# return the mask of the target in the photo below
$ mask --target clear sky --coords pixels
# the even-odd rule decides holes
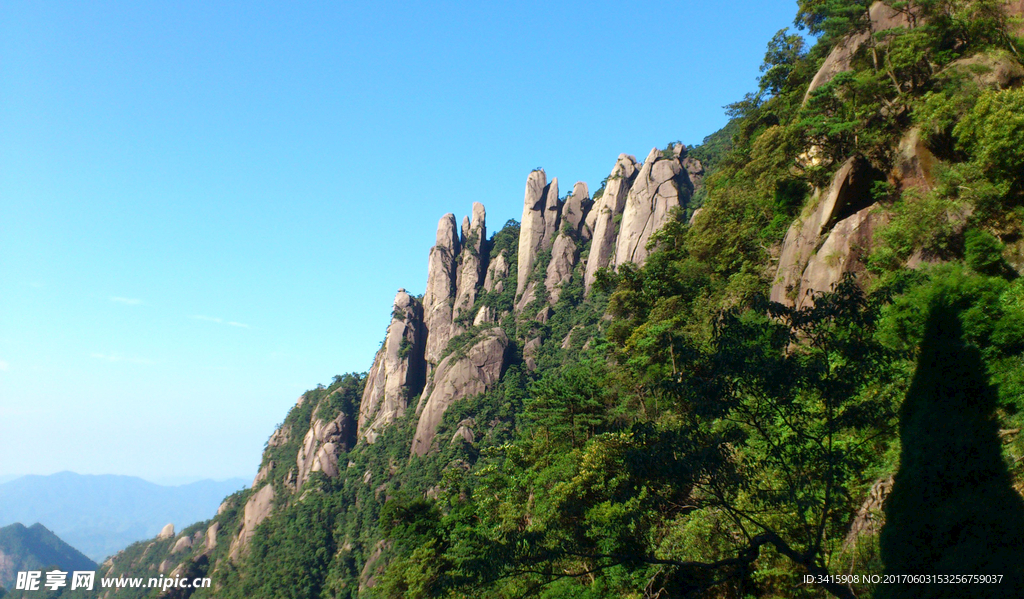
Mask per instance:
[[[525,179],[535,166],[558,178],[564,194],[579,179],[596,189],[622,151],[643,159],[651,148],[677,139],[693,145],[726,123],[722,108],[754,88],[767,41],[795,15],[795,1],[555,2],[38,2],[9,0],[0,4],[0,475],[57,472],[130,474],[150,478],[253,476],[266,439],[300,393],[343,372],[367,370],[386,330],[395,290],[424,291],[428,253],[441,214],[467,215],[474,200],[487,206],[489,233],[521,214]]]

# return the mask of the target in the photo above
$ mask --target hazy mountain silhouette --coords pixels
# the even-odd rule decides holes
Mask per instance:
[[[38,522],[89,557],[99,562],[133,542],[155,536],[166,523],[174,523],[176,529],[213,516],[224,497],[246,485],[247,481],[238,478],[220,482],[209,480],[173,487],[158,485],[136,477],[113,475],[80,475],[69,471],[46,476],[28,475],[0,485],[0,526],[21,522]]]

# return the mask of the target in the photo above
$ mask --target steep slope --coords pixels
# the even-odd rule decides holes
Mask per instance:
[[[736,120],[697,148],[654,148],[643,162],[622,154],[599,190],[579,183],[563,198],[556,179],[539,169],[527,174],[521,223],[508,223],[487,239],[483,205],[459,222],[453,213],[440,218],[422,298],[399,291],[385,339],[367,375],[346,375],[303,395],[268,442],[254,487],[226,499],[215,518],[170,537],[132,546],[103,566],[108,575],[148,572],[212,575],[215,589],[196,591],[195,597],[310,597],[563,596],[858,597],[875,591],[870,579],[838,584],[836,572],[883,573],[877,540],[901,447],[897,424],[933,298],[940,294],[957,304],[964,342],[976,347],[995,390],[1002,452],[1016,489],[1000,478],[1000,493],[1019,493],[1024,477],[1024,365],[1024,191],[1024,102],[1014,25],[994,2],[899,4],[801,1],[797,20],[822,37],[808,53],[801,36],[782,31],[769,44],[758,92],[730,107]],[[999,592],[1024,594],[1024,581],[1007,579]]]
[[[18,522],[0,529],[0,586],[13,589],[15,585],[17,573],[21,571],[42,570],[50,566],[56,566],[65,571],[95,571],[98,565],[77,550],[63,541],[43,525],[36,523],[27,528]]]
[[[0,485],[0,526],[18,522],[39,522],[95,560],[101,560],[132,543],[156,535],[168,522],[180,527],[210,517],[226,494],[243,487],[246,481],[237,479],[220,482],[204,481],[173,487],[158,485],[134,477],[105,475],[80,475],[68,471],[47,476],[26,476]]]

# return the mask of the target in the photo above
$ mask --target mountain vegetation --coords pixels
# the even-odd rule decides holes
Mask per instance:
[[[68,544],[38,522],[27,528],[18,522],[0,529],[0,595],[3,588],[11,589],[15,587],[17,573],[22,571],[37,570],[41,571],[50,567],[58,567],[66,571],[94,571],[98,568],[97,564]]]
[[[24,476],[0,485],[0,526],[20,522],[39,522],[98,563],[130,544],[156,535],[169,522],[181,527],[213,514],[224,495],[245,486],[247,481],[236,479],[219,482],[208,480],[177,486],[162,486],[135,477],[107,475],[83,475],[70,472],[62,472],[46,476]]]
[[[423,296],[400,290],[384,343],[367,374],[346,374],[303,395],[270,439],[254,486],[227,498],[214,518],[169,537],[132,545],[103,566],[104,576],[201,575],[214,583],[191,596],[247,597],[1020,597],[1024,592],[1022,489],[1024,485],[1024,279],[1024,74],[1019,5],[990,0],[800,0],[795,22],[817,41],[783,30],[770,40],[757,90],[728,107],[732,121],[695,149],[676,144],[654,149],[643,163],[623,154],[593,197],[582,182],[563,198],[541,168],[528,174],[523,218],[486,237],[482,205],[458,227],[453,214],[441,219]],[[1000,576],[968,583],[884,582],[886,576]],[[143,589],[123,589],[114,596],[154,596]]]

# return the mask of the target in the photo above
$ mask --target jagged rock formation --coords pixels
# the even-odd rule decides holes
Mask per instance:
[[[453,320],[458,328],[458,321],[460,317],[468,313],[474,305],[481,282],[485,275],[486,260],[481,253],[486,239],[485,214],[485,207],[480,202],[474,202],[472,209],[472,220],[468,227],[464,226],[464,230],[461,255],[462,259],[462,265],[458,272],[456,297],[453,312]]]
[[[836,173],[830,186],[825,193],[816,193],[803,215],[789,229],[784,240],[775,281],[770,291],[770,300],[792,306],[801,293],[806,293],[808,289],[801,286],[800,282],[808,262],[817,249],[821,236],[832,228],[838,220],[870,203],[869,186],[873,180],[869,165],[865,161],[852,158],[844,163]],[[828,287],[823,289],[813,288],[817,291],[828,291]]]
[[[810,84],[804,97],[805,103],[815,90],[829,82],[839,73],[850,70],[852,58],[864,43],[871,39],[873,34],[898,27],[908,27],[911,23],[909,15],[905,12],[896,10],[880,1],[876,1],[869,7],[869,25],[867,29],[849,36],[837,44],[826,58]]]
[[[459,237],[454,214],[448,213],[439,220],[435,246],[431,249],[428,261],[428,273],[426,289],[423,298],[424,322],[429,333],[426,343],[425,352],[426,361],[432,365],[437,363],[449,340],[453,335],[453,302],[456,290],[456,257],[459,251]]]
[[[616,217],[623,213],[628,193],[638,171],[636,159],[632,155],[620,154],[609,176],[602,196],[594,204],[586,220],[587,228],[594,232],[584,277],[584,286],[586,293],[591,289],[597,271],[613,265],[617,236]]]
[[[516,311],[520,312],[534,300],[536,291],[536,282],[530,279],[540,253],[551,248],[554,236],[558,229],[561,207],[558,200],[558,182],[556,177],[548,185],[545,172],[541,169],[530,173],[527,182],[519,241],[518,258]]]
[[[618,235],[614,260],[615,266],[628,262],[643,263],[648,255],[646,247],[651,235],[667,222],[673,209],[685,205],[693,190],[693,186],[680,160],[684,149],[681,144],[676,144],[664,154],[656,148],[652,149],[630,188],[624,207],[620,231]]]
[[[303,444],[297,455],[297,478],[295,486],[300,487],[309,477],[311,473],[321,471],[329,477],[334,478],[338,475],[337,454],[344,449],[348,450],[346,439],[350,436],[346,434],[351,428],[351,419],[347,414],[341,413],[333,420],[325,424],[320,418],[313,421],[303,440]]]
[[[270,513],[273,508],[275,494],[273,486],[268,484],[252,495],[244,506],[244,513],[242,521],[242,528],[230,546],[229,556],[232,561],[236,560],[252,538],[256,528]]]
[[[869,206],[842,220],[833,227],[825,241],[813,256],[809,259],[801,277],[800,288],[803,292],[796,300],[796,308],[813,305],[813,296],[810,291],[829,291],[847,272],[858,273],[865,270],[862,260],[869,254],[873,246],[874,232],[889,219],[887,214],[873,207]]]
[[[419,418],[412,446],[412,454],[422,456],[429,452],[439,424],[444,413],[451,404],[460,399],[483,393],[497,382],[504,368],[509,340],[502,329],[495,327],[486,330],[463,352],[452,353],[443,359],[436,370],[433,384],[417,409]]]
[[[428,345],[427,326],[424,322],[424,306],[401,288],[395,297],[392,317],[384,344],[377,353],[366,383],[360,406],[357,437],[373,443],[381,428],[392,422],[403,414],[411,399],[417,396],[424,386],[426,374],[425,352]],[[435,304],[434,317],[442,336],[451,333],[452,322],[441,319],[447,313]],[[440,244],[431,251],[431,267],[436,257],[443,256],[448,249],[439,250]],[[449,221],[454,223],[454,215],[447,215],[441,222]],[[450,306],[445,299],[444,306],[450,311]],[[441,239],[440,229],[437,237]]]

